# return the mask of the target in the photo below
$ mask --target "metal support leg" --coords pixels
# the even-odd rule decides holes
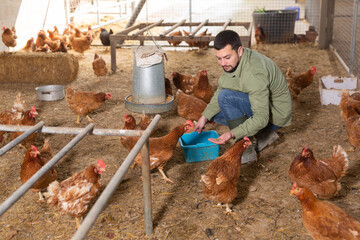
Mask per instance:
[[[151,235],[153,231],[152,212],[152,205],[151,188],[150,161],[149,144],[149,140],[147,139],[143,147],[141,152],[142,160],[142,169],[143,187],[144,209],[145,228],[145,232],[147,235]]]
[[[117,42],[113,37],[112,39],[112,35],[110,35],[110,39],[111,51],[111,68],[112,72],[115,72],[116,70],[116,48]]]

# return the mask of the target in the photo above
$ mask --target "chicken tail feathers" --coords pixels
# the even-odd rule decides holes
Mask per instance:
[[[201,180],[205,186],[211,185],[210,184],[210,179],[206,174],[202,174],[204,175],[201,175]]]
[[[333,154],[332,156],[333,162],[329,164],[333,165],[334,172],[335,174],[339,179],[345,175],[348,169],[349,165],[349,161],[348,156],[344,149],[339,145],[333,147]]]
[[[57,197],[59,193],[60,187],[60,183],[56,180],[49,184],[49,186],[47,188],[47,192],[44,193],[44,195],[47,199],[47,203],[52,206],[56,205],[58,201],[58,199]]]
[[[291,67],[288,67],[288,69],[286,75],[288,78],[292,78],[293,76],[293,71]]]

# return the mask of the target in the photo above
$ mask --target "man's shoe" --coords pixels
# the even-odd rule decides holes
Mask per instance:
[[[242,156],[241,161],[242,164],[251,162],[256,161],[257,161],[257,154],[254,147],[252,146],[254,145],[250,145],[244,152]]]
[[[255,147],[256,151],[260,152],[261,151],[266,147],[270,145],[276,140],[280,137],[278,135],[276,132],[272,131],[267,131],[269,132],[263,132],[258,134],[258,136],[256,136],[256,142]]]

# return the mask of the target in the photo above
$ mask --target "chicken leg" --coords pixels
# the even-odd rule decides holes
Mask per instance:
[[[80,115],[77,116],[77,122],[76,120],[75,124],[80,125]]]
[[[167,177],[162,169],[158,168],[159,172],[162,174],[163,178],[165,181],[165,183],[168,181],[172,183],[175,183]]]
[[[234,211],[230,208],[229,204],[225,204],[226,210],[226,214],[234,213],[232,212]],[[225,206],[221,203],[219,203],[215,206],[220,207],[221,207],[221,208]]]
[[[87,114],[86,116],[89,122],[94,122]]]
[[[44,202],[44,198],[40,190],[39,193],[39,198],[38,202]]]

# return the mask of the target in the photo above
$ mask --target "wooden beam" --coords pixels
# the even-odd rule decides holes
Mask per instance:
[[[207,19],[201,23],[193,32],[189,34],[189,37],[194,37],[197,32],[205,25],[207,24],[209,20]]]
[[[328,49],[332,39],[333,32],[334,12],[335,4],[335,0],[321,0],[320,7],[320,21],[319,42],[319,48],[322,49]]]
[[[111,37],[113,41],[128,40],[136,40],[145,41],[155,39],[155,40],[166,41],[170,40],[171,41],[185,41],[183,40],[190,41],[213,41],[215,38],[215,36],[195,36],[192,38],[187,37],[189,36],[166,36],[162,37],[158,36],[154,36],[136,35],[138,36],[130,35],[115,35]]]
[[[141,27],[143,24],[144,23],[141,23],[137,24],[128,28],[126,28],[121,31],[115,34],[117,35],[121,35],[126,34],[136,29],[141,28]]]
[[[183,19],[183,20],[179,22],[169,29],[160,34],[161,37],[165,36],[172,31],[178,27],[184,24],[186,20],[187,19]]]
[[[159,21],[148,26],[138,31],[131,35],[135,37],[136,37],[141,34],[150,29],[156,26],[162,25],[161,24],[164,20],[162,19],[160,20]]]
[[[223,30],[226,30],[227,26],[230,24],[231,20],[230,18],[223,26]]]

